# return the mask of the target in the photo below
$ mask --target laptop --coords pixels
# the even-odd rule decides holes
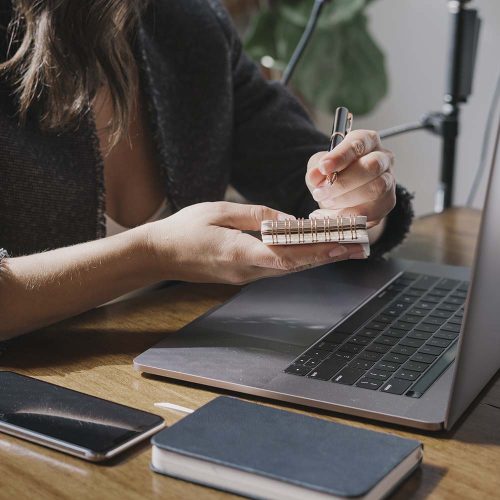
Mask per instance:
[[[500,367],[500,318],[499,263],[500,233],[497,220],[500,213],[500,170],[492,168],[473,269],[406,260],[390,260],[382,262],[356,261],[333,264],[283,277],[262,280],[247,286],[232,299],[202,316],[134,359],[135,368],[144,372],[291,403],[428,430],[450,429]]]

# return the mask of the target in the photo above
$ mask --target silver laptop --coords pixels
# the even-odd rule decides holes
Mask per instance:
[[[379,262],[356,261],[330,265],[284,277],[263,280],[247,286],[231,300],[204,315],[134,359],[135,368],[144,372],[282,401],[429,430],[450,429],[500,367],[500,316],[499,265],[500,231],[497,224],[500,211],[500,171],[496,167],[491,174],[473,270],[465,268],[402,260]]]

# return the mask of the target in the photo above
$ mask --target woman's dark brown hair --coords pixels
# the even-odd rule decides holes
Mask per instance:
[[[19,101],[19,115],[23,121],[32,107],[36,107],[41,126],[45,129],[61,129],[75,124],[87,111],[100,86],[104,84],[108,86],[113,106],[113,118],[110,124],[112,143],[126,132],[132,111],[137,81],[135,60],[131,45],[140,10],[144,7],[146,0],[12,0],[14,13],[10,28],[10,53],[6,62],[0,64],[0,69],[12,76]]]

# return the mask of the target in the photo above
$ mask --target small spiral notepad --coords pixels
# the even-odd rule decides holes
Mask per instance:
[[[369,242],[366,224],[367,220],[366,216],[339,216],[334,218],[329,217],[309,219],[289,219],[281,221],[271,220],[262,221],[261,226],[262,241],[268,245],[284,245],[309,244],[331,242],[337,242],[343,244],[353,243],[362,244],[368,252],[369,250]]]

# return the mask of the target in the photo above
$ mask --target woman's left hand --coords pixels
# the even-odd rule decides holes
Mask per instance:
[[[333,151],[316,153],[309,159],[306,177],[306,183],[314,199],[318,202],[320,209],[313,212],[311,216],[321,217],[326,216],[334,217],[338,215],[363,215],[367,216],[368,227],[373,227],[380,223],[389,212],[394,208],[396,201],[395,187],[396,183],[392,170],[394,156],[392,152],[382,147],[379,136],[375,131],[361,130],[355,130],[346,135],[345,139]],[[327,176],[337,172],[335,181],[330,185]]]

